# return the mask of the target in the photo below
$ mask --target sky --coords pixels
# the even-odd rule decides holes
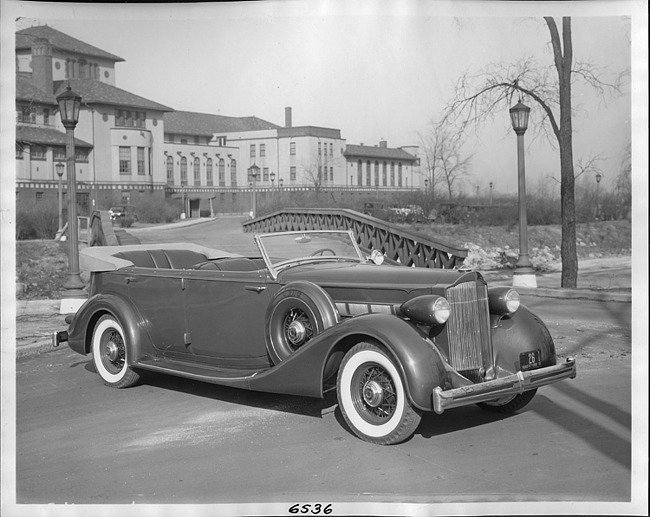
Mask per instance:
[[[348,144],[377,145],[383,138],[393,147],[417,144],[453,94],[455,82],[462,73],[476,71],[490,63],[511,62],[525,56],[534,56],[542,66],[552,66],[552,51],[542,14],[572,15],[574,58],[595,63],[607,80],[630,67],[633,28],[627,15],[636,11],[626,2],[585,2],[564,4],[561,10],[547,2],[543,12],[537,3],[396,1],[391,3],[320,1],[273,1],[265,2],[137,5],[17,4],[18,28],[43,23],[125,59],[116,65],[117,86],[175,109],[233,116],[253,115],[283,126],[285,106],[293,107],[293,126],[310,125],[340,129]],[[584,161],[597,154],[604,177],[602,189],[614,183],[631,131],[631,99],[629,81],[621,96],[600,98],[591,90],[578,87],[574,90],[574,156]],[[465,153],[473,155],[471,171],[464,190],[484,189],[493,181],[495,193],[516,193],[516,140],[507,111],[466,138]],[[540,179],[559,178],[559,156],[548,140],[529,138],[527,142],[526,171],[531,190]]]

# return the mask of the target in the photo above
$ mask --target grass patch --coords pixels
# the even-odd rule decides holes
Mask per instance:
[[[68,249],[68,243],[51,240],[32,240],[28,241],[16,241],[16,266],[17,272],[16,281],[23,286],[22,291],[18,291],[17,299],[58,299],[63,290],[63,286],[67,279],[68,267],[67,253]]]

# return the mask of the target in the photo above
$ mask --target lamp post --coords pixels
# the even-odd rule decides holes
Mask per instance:
[[[271,172],[270,177],[270,178],[272,185],[272,200],[274,197],[274,183],[276,176],[277,175],[273,172]]]
[[[527,231],[526,195],[525,176],[524,147],[524,134],[527,130],[530,108],[522,103],[521,100],[509,110],[513,129],[517,136],[518,176],[519,220],[519,256],[513,276],[513,287],[537,287],[536,277],[528,254]]]
[[[248,173],[252,180],[252,207],[251,214],[252,218],[256,218],[256,185],[257,177],[261,169],[254,163],[251,167],[248,168]]]
[[[64,166],[62,162],[58,162],[55,166],[56,173],[58,177],[58,229],[56,235],[57,239],[59,239],[62,233],[63,226],[62,205],[63,204],[62,197],[62,178]]]
[[[424,179],[425,195],[428,191],[428,186],[429,182],[428,178],[426,178]]]
[[[596,220],[600,220],[600,215],[599,196],[599,184],[602,178],[602,174],[598,173],[596,175],[597,186],[596,195]]]
[[[490,205],[494,204],[493,203],[493,182],[489,182],[490,194]]]
[[[66,153],[68,192],[69,271],[67,280],[64,285],[65,291],[62,296],[60,310],[61,314],[75,313],[87,297],[87,293],[83,291],[84,285],[80,276],[77,220],[76,191],[75,151],[74,140],[74,131],[79,119],[81,97],[72,91],[69,85],[65,91],[56,98],[62,123],[66,130]]]

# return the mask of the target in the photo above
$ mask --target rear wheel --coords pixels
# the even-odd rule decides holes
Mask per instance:
[[[340,409],[346,422],[357,436],[366,441],[377,444],[388,445],[400,443],[412,436],[421,421],[420,412],[411,405],[406,395],[404,384],[394,363],[380,347],[372,343],[363,342],[354,346],[345,356],[340,367],[337,382],[337,391]]]
[[[493,401],[478,403],[477,405],[483,409],[489,411],[505,414],[513,413],[521,409],[525,406],[532,400],[538,389],[534,389],[517,395],[503,399]]]
[[[108,386],[118,388],[125,388],[137,384],[141,378],[141,373],[129,367],[128,362],[130,350],[125,338],[125,334],[121,325],[112,315],[104,315],[98,321],[93,332],[92,343],[91,345],[94,365],[103,382]]]

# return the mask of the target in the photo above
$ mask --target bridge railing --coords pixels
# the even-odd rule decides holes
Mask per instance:
[[[467,250],[424,234],[408,230],[401,227],[355,211],[346,209],[308,208],[297,208],[295,209],[285,209],[247,221],[243,223],[244,231],[259,233],[324,229],[335,229],[352,230],[360,247],[369,250],[376,249],[384,253],[388,260],[407,266],[450,269],[460,266],[467,255]]]

